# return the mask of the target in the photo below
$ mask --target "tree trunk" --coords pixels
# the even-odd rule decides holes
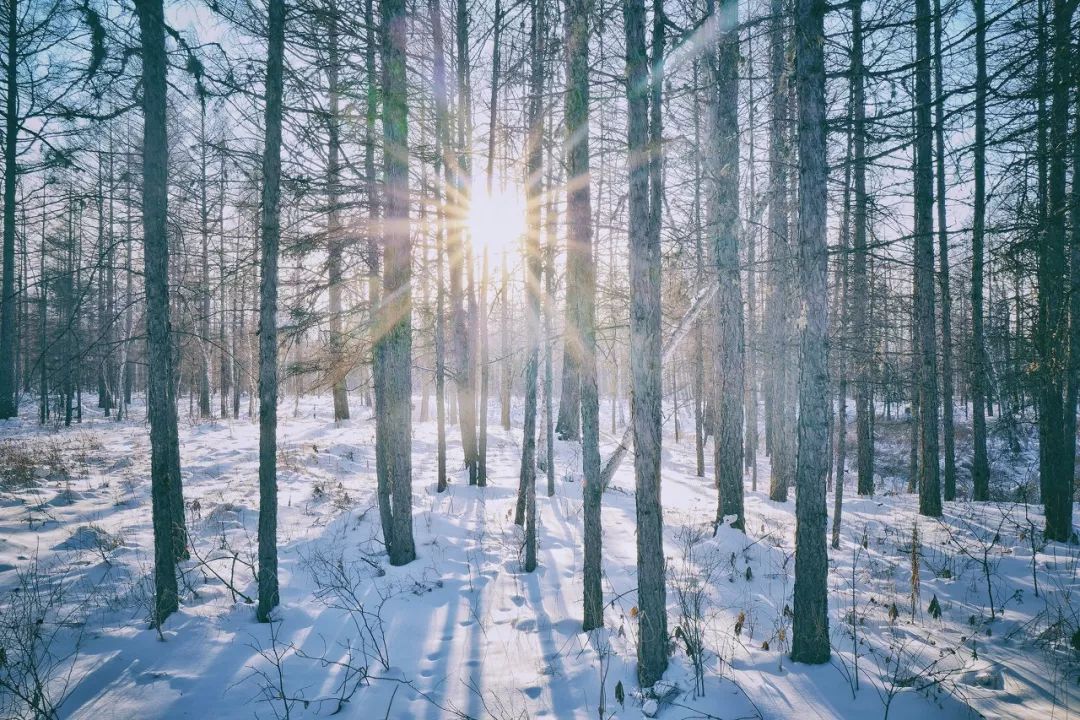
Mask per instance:
[[[167,226],[168,143],[166,114],[167,96],[167,64],[162,0],[138,0],[136,4],[142,43],[144,132],[143,137],[143,175],[144,277],[146,297],[147,345],[149,367],[147,393],[151,446],[151,492],[154,533],[155,599],[152,624],[159,629],[167,617],[178,608],[176,562],[185,552],[186,542],[179,458],[177,419],[172,372],[171,332],[169,318],[169,260]]]
[[[218,264],[218,346],[219,368],[219,406],[220,416],[223,420],[228,414],[228,401],[232,375],[232,355],[228,350],[226,324],[227,287],[225,279],[226,275],[226,257],[225,208],[227,179],[225,141],[223,136],[220,156],[218,224],[219,231]]]
[[[552,393],[553,388],[552,337],[552,309],[555,293],[555,260],[557,237],[557,220],[554,203],[555,193],[555,181],[552,137],[547,137],[549,174],[546,191],[545,214],[545,224],[546,240],[543,251],[544,263],[543,321],[544,371],[544,405],[542,435],[544,444],[542,452],[543,460],[540,466],[544,469],[547,481],[547,495],[552,498],[555,494],[554,451],[554,411]]]
[[[259,420],[260,432],[258,552],[259,556],[257,617],[260,622],[270,622],[270,612],[279,604],[277,542],[277,445],[276,440],[278,389],[277,305],[278,297],[278,257],[280,234],[280,202],[283,72],[285,25],[285,0],[270,0],[268,8],[268,47],[265,96],[265,139],[262,174],[261,257],[259,336]]]
[[[450,293],[454,367],[453,374],[457,385],[458,414],[464,458],[470,485],[477,483],[477,451],[475,377],[472,336],[474,302],[470,254],[466,245],[466,221],[471,183],[469,160],[471,149],[471,107],[469,81],[469,46],[467,0],[456,0],[457,80],[457,162],[445,169],[456,168],[451,186],[456,190],[452,206],[455,216],[448,233],[448,246],[450,266]],[[462,278],[467,269],[468,277]]]
[[[629,196],[630,356],[633,393],[632,421],[635,451],[635,485],[637,537],[638,617],[638,678],[642,687],[650,687],[662,677],[668,663],[667,645],[666,586],[663,540],[663,519],[660,492],[661,406],[660,249],[650,231],[648,92],[649,88],[648,61],[645,50],[645,0],[625,0],[623,8],[625,20],[630,183]]]
[[[483,248],[479,304],[479,319],[480,385],[480,398],[478,410],[478,426],[477,486],[487,487],[488,406],[490,377],[489,368],[490,358],[489,343],[488,294],[489,279],[488,246]]]
[[[404,0],[382,0],[380,4],[385,198],[383,301],[379,309],[375,350],[376,450],[380,508],[383,520],[383,532],[392,565],[405,565],[416,558],[412,527],[411,447],[411,241],[409,224],[408,121],[406,65],[406,12]]]
[[[500,317],[500,345],[502,357],[500,368],[500,419],[503,429],[508,431],[511,427],[511,395],[513,378],[512,373],[512,355],[509,325],[510,321],[509,284],[507,261],[508,252],[503,250],[501,266]]]
[[[769,255],[769,283],[766,312],[766,330],[772,363],[766,386],[767,449],[771,459],[770,500],[781,502],[787,501],[788,488],[794,473],[796,399],[791,392],[791,380],[795,373],[796,360],[790,351],[793,330],[790,315],[794,297],[792,291],[792,261],[789,240],[789,219],[787,194],[789,154],[787,137],[788,113],[788,72],[784,23],[784,4],[782,0],[772,0],[772,18],[770,22],[770,67],[772,87],[772,114],[770,124],[770,149],[769,154],[770,176],[769,226],[770,230]]]
[[[915,184],[914,193],[915,215],[914,239],[915,247],[915,314],[919,348],[916,356],[918,367],[919,416],[918,421],[920,444],[918,479],[920,514],[938,518],[942,513],[939,461],[938,420],[938,390],[934,277],[933,223],[932,219],[933,195],[931,97],[931,12],[929,0],[916,0],[915,125]]]
[[[734,516],[731,526],[744,530],[743,491],[744,396],[743,321],[741,280],[738,243],[739,221],[738,77],[739,45],[738,0],[720,0],[718,53],[708,57],[716,94],[710,106],[712,116],[710,149],[707,156],[712,158],[711,176],[710,213],[712,254],[719,289],[716,305],[716,359],[713,378],[716,406],[716,424],[714,448],[714,473],[719,496],[714,530],[729,516]]]
[[[365,192],[368,205],[368,230],[365,245],[367,270],[368,318],[371,327],[375,327],[381,288],[379,245],[380,241],[380,209],[375,161],[377,115],[379,106],[379,84],[376,61],[376,50],[379,28],[376,24],[373,9],[373,0],[364,0],[364,23],[367,28],[365,47],[365,61],[367,81],[365,116],[365,146],[364,150]],[[371,389],[366,379],[362,384],[363,393],[362,404],[372,406]],[[372,342],[372,357],[374,353],[375,339],[369,333],[369,338]],[[371,374],[374,375],[374,361],[372,359]]]
[[[436,251],[437,279],[435,335],[436,370],[437,438],[437,492],[443,492],[447,489],[445,432],[446,422],[446,403],[445,384],[446,374],[444,246],[447,237],[448,203],[443,201],[444,194],[439,191],[438,171],[444,172],[448,191],[451,186],[451,168],[453,161],[449,146],[450,142],[443,31],[440,4],[438,0],[432,0],[430,7],[430,16],[433,32],[433,79],[435,102],[436,148],[436,187],[435,196],[437,208]]]
[[[1065,475],[1074,479],[1076,463],[1075,442],[1077,427],[1077,405],[1080,398],[1080,62],[1074,62],[1076,95],[1076,107],[1073,131],[1072,154],[1073,171],[1072,176],[1071,218],[1072,230],[1070,253],[1070,278],[1069,370],[1067,383],[1064,424],[1065,452],[1068,466]],[[1079,54],[1075,60],[1080,60]]]
[[[857,493],[863,496],[874,495],[874,440],[871,426],[873,411],[871,381],[871,372],[874,362],[874,350],[868,319],[870,304],[867,267],[867,219],[865,107],[863,69],[863,39],[862,0],[852,0],[851,91],[852,95],[853,199],[853,253],[851,267],[852,302],[850,306],[852,330],[855,344],[857,467]]]
[[[972,403],[973,447],[972,476],[974,501],[989,500],[989,471],[986,436],[986,346],[984,332],[983,282],[984,272],[984,243],[986,204],[985,174],[987,69],[985,42],[986,29],[985,0],[972,0],[975,18],[975,51],[976,73],[975,85],[974,170],[974,197],[972,237],[971,305],[971,368],[970,383]]]
[[[344,349],[344,339],[342,329],[342,264],[343,242],[339,213],[341,172],[340,163],[340,90],[339,85],[340,61],[338,41],[338,11],[335,1],[328,5],[328,65],[326,69],[328,86],[328,157],[326,173],[328,211],[327,224],[327,264],[330,366],[335,421],[347,420],[350,416],[346,378],[348,373]]]
[[[1046,224],[1043,241],[1038,244],[1038,322],[1036,348],[1038,354],[1040,475],[1043,481],[1046,524],[1045,535],[1048,540],[1067,542],[1072,534],[1073,478],[1068,476],[1075,450],[1075,437],[1064,437],[1066,409],[1063,396],[1067,388],[1068,364],[1061,361],[1061,352],[1068,342],[1065,308],[1065,247],[1067,202],[1066,189],[1066,159],[1068,155],[1068,115],[1070,68],[1071,20],[1076,3],[1071,0],[1055,0],[1053,23],[1053,82],[1049,123],[1049,159]]]
[[[939,290],[941,298],[941,336],[942,344],[941,375],[944,466],[943,488],[944,500],[951,501],[956,499],[956,471],[953,397],[954,393],[952,355],[952,335],[950,281],[946,202],[944,126],[944,106],[942,36],[942,19],[941,0],[934,0],[934,49],[935,115],[936,201],[939,256]]]
[[[586,632],[603,626],[601,486],[599,443],[599,403],[596,362],[596,269],[593,257],[593,236],[590,177],[590,82],[589,65],[590,19],[593,9],[593,0],[570,0],[567,6],[567,89],[565,114],[567,130],[566,152],[567,170],[567,246],[578,252],[581,265],[576,273],[578,306],[573,314],[580,343],[579,379],[583,478],[584,611],[583,628]],[[568,308],[571,302],[568,277]]]
[[[796,525],[795,578],[793,608],[792,659],[797,662],[824,663],[830,659],[828,618],[825,479],[828,464],[826,415],[828,411],[827,324],[827,270],[826,225],[827,195],[825,76],[823,52],[825,0],[796,0],[796,83],[798,95],[799,195],[798,243],[802,317],[805,323],[802,333],[799,388],[798,453],[796,472]]]
[[[18,22],[19,15],[17,0],[7,0],[6,102],[4,143],[4,189],[2,267],[2,287],[0,291],[0,347],[5,349],[0,356],[0,420],[15,417],[18,411],[15,365],[16,321],[15,258],[16,224],[15,219],[18,172],[17,157],[19,127],[18,106],[18,69],[19,65],[18,42],[19,33]]]
[[[210,225],[208,198],[208,166],[207,157],[208,139],[206,135],[206,115],[205,100],[200,97],[199,154],[199,190],[200,272],[198,340],[198,368],[199,414],[201,418],[211,418],[211,348],[210,325],[211,294],[209,274],[209,247]]]
[[[536,456],[537,384],[539,367],[540,297],[541,258],[540,253],[540,201],[543,175],[542,160],[544,65],[546,31],[545,0],[531,0],[530,56],[531,60],[527,148],[527,214],[525,248],[527,309],[526,322],[525,412],[524,417],[518,505],[518,513],[525,528],[525,551],[524,570],[529,573],[535,570],[537,563]]]
[[[489,249],[485,246],[483,252],[480,306],[480,389],[477,485],[484,488],[487,484],[488,410],[490,378],[490,352],[488,270]],[[496,0],[494,11],[492,75],[490,99],[487,169],[487,191],[490,197],[492,190],[496,141],[498,95],[501,67],[501,37],[503,16],[501,0]]]
[[[705,455],[704,448],[706,441],[704,417],[705,397],[704,372],[705,368],[703,326],[703,322],[696,322],[694,328],[694,353],[693,366],[696,473],[698,477],[705,477]],[[703,179],[702,164],[699,93],[695,92],[693,120],[694,126],[694,200],[695,282],[696,287],[701,288],[704,278],[704,260],[701,210],[702,200],[701,196]],[[696,59],[693,66],[694,87],[698,88],[699,67]]]

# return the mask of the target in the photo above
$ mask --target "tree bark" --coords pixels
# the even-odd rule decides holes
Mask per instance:
[[[931,97],[931,12],[929,0],[916,0],[915,9],[916,60],[915,65],[915,148],[914,193],[915,217],[914,235],[915,253],[915,308],[916,316],[919,410],[919,447],[918,483],[920,514],[938,518],[942,511],[939,461],[937,352],[934,279],[933,196]]]
[[[350,416],[346,378],[348,373],[344,351],[344,339],[342,329],[342,267],[343,239],[341,235],[340,212],[339,208],[341,173],[340,160],[341,130],[339,77],[341,66],[339,46],[338,11],[335,1],[330,3],[327,9],[328,17],[327,39],[328,61],[326,70],[328,86],[328,154],[326,174],[328,213],[327,220],[327,269],[330,359],[330,372],[335,421],[347,420]]]
[[[792,252],[789,242],[789,218],[787,197],[789,153],[787,137],[789,88],[784,21],[784,5],[782,0],[772,0],[772,18],[770,22],[770,69],[772,85],[772,111],[770,129],[769,274],[766,319],[769,351],[773,359],[766,388],[767,449],[771,459],[769,499],[780,502],[787,501],[788,488],[794,473],[796,439],[794,435],[797,399],[791,391],[796,362],[790,350],[793,331],[789,310],[794,300],[792,289]]]
[[[280,235],[280,200],[284,42],[285,32],[285,0],[270,0],[268,7],[268,39],[265,102],[261,232],[261,261],[259,339],[259,423],[260,427],[259,478],[260,498],[258,532],[259,557],[257,618],[261,622],[270,622],[270,612],[279,604],[277,542],[277,445],[276,440],[278,389],[277,304],[278,296],[278,258]]]
[[[151,491],[154,534],[155,598],[152,624],[159,629],[168,616],[178,608],[176,561],[185,554],[186,540],[180,471],[177,421],[172,368],[171,331],[169,317],[169,260],[167,226],[168,143],[166,114],[167,96],[167,68],[163,5],[161,0],[137,0],[136,6],[142,42],[144,130],[143,135],[143,186],[142,209],[144,233],[144,275],[146,307],[148,364],[147,397],[151,446]]]
[[[943,493],[945,500],[951,501],[956,499],[956,468],[953,397],[954,393],[952,354],[952,327],[946,201],[944,126],[944,104],[942,38],[942,17],[941,0],[934,0],[934,47],[935,119],[934,124],[936,171],[936,200],[939,259],[939,291],[941,299],[941,369],[942,437],[944,454]]]
[[[629,196],[630,354],[633,395],[632,419],[635,453],[635,488],[637,532],[638,620],[638,678],[642,688],[651,686],[662,677],[668,663],[665,570],[663,546],[663,521],[660,491],[661,407],[660,250],[650,230],[649,141],[649,74],[645,46],[645,0],[625,0],[623,7],[625,20],[630,183]]]
[[[867,218],[865,105],[864,89],[862,0],[852,0],[851,91],[852,95],[853,199],[853,253],[851,267],[851,322],[855,345],[857,465],[857,493],[863,496],[872,496],[874,491],[874,440],[872,430],[873,409],[871,383],[871,373],[874,362],[874,350],[868,319],[870,304],[867,264]]]
[[[973,449],[972,474],[974,501],[989,500],[989,471],[986,436],[986,346],[984,332],[984,243],[986,206],[985,171],[987,78],[985,41],[986,33],[985,0],[972,0],[975,19],[975,56],[976,70],[975,89],[974,156],[973,160],[974,178],[974,195],[972,239],[971,304],[971,357],[970,384],[972,403]]]
[[[601,486],[599,443],[599,403],[596,361],[596,269],[593,257],[593,234],[590,175],[590,77],[589,68],[590,18],[593,8],[593,0],[569,0],[567,7],[567,93],[566,97],[567,225],[568,254],[572,247],[578,254],[577,280],[579,284],[575,298],[578,305],[573,315],[580,341],[579,378],[583,482],[584,607],[583,630],[588,631],[603,626]],[[560,421],[566,398],[564,394],[560,407]],[[568,278],[568,309],[571,302]]]
[[[2,286],[0,290],[0,347],[5,349],[0,355],[0,420],[15,417],[18,411],[15,365],[17,328],[16,323],[15,256],[16,228],[15,215],[18,174],[17,153],[18,136],[20,128],[18,113],[18,61],[19,13],[17,0],[8,0],[7,14],[6,83],[4,150],[4,175],[2,271]]]
[[[409,185],[407,80],[406,75],[406,10],[404,0],[381,0],[380,7],[385,197],[383,300],[378,310],[377,337],[375,346],[376,414],[376,450],[379,497],[384,537],[392,565],[405,565],[416,558],[412,526],[411,447],[411,244],[409,214]]]
[[[543,172],[542,163],[544,60],[546,21],[544,0],[531,0],[530,52],[531,60],[527,148],[527,214],[525,246],[527,311],[526,326],[525,411],[524,415],[518,510],[525,525],[525,549],[524,570],[529,573],[535,570],[537,563],[536,457],[537,385],[539,371],[540,293],[541,268],[540,245],[541,222],[540,215],[540,202]]]
[[[707,156],[712,159],[710,205],[712,255],[719,288],[716,305],[716,359],[713,378],[716,408],[716,424],[714,448],[714,473],[719,495],[714,530],[729,516],[735,516],[730,526],[744,530],[743,491],[744,396],[743,319],[741,279],[738,242],[739,224],[738,69],[739,47],[738,0],[721,0],[718,12],[718,52],[708,58],[716,92],[710,105],[712,117],[710,149]]]
[[[827,438],[828,384],[827,351],[828,336],[826,275],[827,271],[826,225],[827,195],[825,76],[823,51],[825,0],[795,0],[796,82],[798,95],[799,187],[798,243],[803,327],[800,363],[796,519],[795,582],[793,608],[792,659],[797,662],[824,663],[830,658],[828,621],[825,478],[828,464]]]
[[[1075,452],[1075,437],[1064,437],[1065,413],[1064,393],[1067,389],[1068,363],[1061,358],[1068,342],[1065,308],[1065,247],[1067,203],[1066,188],[1066,160],[1068,156],[1068,118],[1072,16],[1077,3],[1073,0],[1055,0],[1053,14],[1051,107],[1049,121],[1049,157],[1046,222],[1043,240],[1038,245],[1038,323],[1037,332],[1040,468],[1044,494],[1043,499],[1046,520],[1045,535],[1048,540],[1067,542],[1072,534],[1073,478],[1067,474],[1072,465]]]
[[[456,191],[452,205],[456,217],[448,232],[448,247],[450,267],[450,293],[454,367],[453,372],[457,387],[458,413],[464,458],[470,485],[477,483],[477,443],[474,350],[472,326],[475,314],[471,254],[466,246],[466,216],[470,200],[471,107],[469,81],[469,46],[467,0],[456,0],[457,82],[457,158],[452,186]],[[462,279],[467,269],[469,277]]]

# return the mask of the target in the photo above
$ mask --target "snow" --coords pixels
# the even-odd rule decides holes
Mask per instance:
[[[725,527],[711,534],[717,496],[710,480],[695,477],[693,439],[664,436],[663,489],[672,662],[662,684],[642,691],[635,682],[635,548],[632,462],[623,462],[603,498],[605,629],[581,633],[582,505],[578,447],[556,443],[557,493],[550,499],[539,486],[539,567],[532,575],[522,572],[522,532],[511,522],[519,471],[520,431],[489,426],[489,488],[467,486],[455,426],[448,427],[451,486],[443,495],[435,491],[435,425],[419,422],[414,433],[414,524],[419,558],[406,567],[390,567],[382,550],[375,496],[373,420],[353,397],[354,420],[334,424],[329,398],[307,397],[283,410],[279,423],[279,530],[282,603],[271,625],[255,623],[253,605],[257,512],[257,425],[248,421],[181,422],[182,468],[194,554],[184,565],[181,607],[159,634],[147,627],[152,565],[147,433],[140,407],[122,424],[95,416],[70,429],[39,429],[30,416],[0,424],[0,442],[44,458],[35,484],[0,486],[0,619],[12,618],[32,574],[59,599],[39,614],[54,678],[48,691],[63,718],[283,717],[436,718],[598,717],[725,718],[1066,718],[1080,708],[1077,655],[1070,640],[1080,623],[1079,547],[1040,541],[1041,507],[1010,502],[948,503],[942,521],[918,517],[915,497],[898,493],[856,498],[849,467],[840,549],[830,551],[831,663],[812,668],[789,659],[795,505],[767,499],[768,458],[758,461],[758,491],[746,488],[747,535]],[[880,467],[903,463],[907,426],[878,422]],[[1026,437],[1021,455],[994,453],[996,477],[1028,479],[1034,450]],[[686,638],[694,626],[703,634],[704,695],[698,695]],[[913,619],[911,584],[912,530],[918,518],[920,586]],[[602,436],[605,457],[618,438]],[[902,486],[903,479],[883,478],[885,488]],[[941,618],[927,609],[936,596]],[[621,681],[625,704],[615,699]]]

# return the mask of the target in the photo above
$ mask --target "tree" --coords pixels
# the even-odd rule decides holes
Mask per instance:
[[[660,256],[659,249],[649,231],[650,216],[648,130],[649,89],[648,62],[645,49],[645,0],[623,0],[626,40],[629,176],[630,313],[631,379],[633,390],[632,422],[634,443],[638,592],[638,679],[643,687],[651,686],[661,678],[668,665],[666,600],[662,505],[660,495],[661,405]]]
[[[539,344],[541,301],[540,212],[543,172],[543,151],[542,144],[544,108],[543,104],[544,74],[547,28],[544,0],[530,0],[531,20],[529,45],[531,60],[527,126],[526,231],[524,253],[526,268],[526,339],[525,402],[518,502],[515,522],[525,526],[525,553],[524,568],[526,572],[534,571],[537,563],[536,446],[538,404]]]
[[[769,283],[766,307],[766,329],[769,352],[773,360],[766,382],[766,444],[771,460],[770,499],[783,502],[787,500],[787,490],[794,472],[796,439],[794,434],[797,399],[793,391],[795,359],[789,349],[793,332],[790,311],[794,299],[791,286],[793,261],[789,244],[788,179],[788,101],[789,87],[783,0],[772,0],[770,26],[770,70],[772,90],[769,161],[770,177],[769,204]]]
[[[567,314],[576,322],[569,334],[577,333],[580,344],[580,359],[578,371],[581,426],[583,483],[584,607],[583,629],[587,631],[603,626],[603,596],[601,583],[602,547],[600,458],[599,447],[599,403],[596,361],[596,270],[593,253],[589,134],[590,100],[589,49],[592,0],[570,0],[567,7],[567,65],[566,126],[568,252],[573,247],[579,266],[567,286]],[[564,373],[563,396],[560,406],[560,423],[563,418],[563,406],[566,402],[566,377]],[[574,299],[570,299],[570,286],[579,282]],[[569,307],[573,301],[579,305],[571,312]]]
[[[865,99],[864,94],[862,0],[853,0],[851,6],[852,39],[850,77],[852,99],[853,195],[853,253],[851,265],[851,279],[852,301],[850,306],[854,339],[856,345],[856,424],[857,446],[857,492],[861,495],[872,495],[874,491],[874,444],[871,426],[873,409],[871,385],[871,369],[873,361],[873,346],[868,324],[869,288],[867,273],[867,221]]]
[[[19,17],[17,0],[8,0],[6,11],[6,86],[4,152],[4,202],[2,261],[2,285],[0,289],[0,347],[6,348],[0,363],[0,419],[16,417],[18,409],[16,388],[17,380],[15,371],[16,305],[15,278],[15,235],[16,185],[18,173],[17,156],[17,144],[19,131],[18,100],[18,61]]]
[[[210,213],[208,194],[209,189],[208,164],[208,138],[206,132],[206,97],[199,94],[199,165],[198,202],[200,254],[199,320],[198,324],[199,344],[198,372],[199,414],[202,418],[212,418],[211,403],[210,311],[211,307],[211,294],[209,269]]]
[[[477,484],[477,437],[473,327],[475,316],[475,297],[472,279],[471,253],[467,247],[466,222],[470,191],[471,97],[469,82],[469,46],[467,0],[456,0],[457,80],[457,161],[447,165],[447,171],[454,170],[447,201],[454,214],[447,238],[450,273],[450,295],[454,366],[453,371],[458,391],[459,423],[465,464],[469,474],[469,485]],[[462,279],[467,268],[468,279]]]
[[[830,658],[828,619],[825,479],[828,462],[828,432],[826,419],[828,408],[826,246],[827,172],[825,140],[824,0],[795,0],[796,84],[798,94],[799,200],[798,240],[801,295],[801,316],[803,320],[800,360],[796,519],[795,579],[793,613],[792,659],[797,662],[824,663]]]
[[[915,63],[915,140],[914,197],[915,213],[914,234],[915,256],[915,331],[918,347],[915,357],[917,369],[919,457],[918,462],[918,485],[920,514],[938,518],[942,512],[939,462],[937,353],[934,278],[932,160],[931,85],[931,13],[929,0],[916,0],[915,11],[916,58]]]
[[[710,217],[713,259],[719,289],[716,307],[716,356],[714,381],[716,405],[716,437],[714,447],[714,470],[719,496],[714,528],[720,526],[725,516],[734,515],[732,527],[744,530],[743,493],[744,391],[743,322],[741,278],[738,241],[739,225],[739,171],[738,84],[739,42],[738,0],[721,0],[717,18],[719,26],[718,53],[708,55],[714,88],[709,105],[712,117],[710,150],[711,166]]]
[[[344,420],[350,418],[350,413],[346,381],[347,371],[343,349],[344,339],[342,331],[342,264],[343,242],[340,215],[341,154],[340,79],[339,19],[336,2],[331,0],[327,9],[327,38],[328,60],[326,69],[328,88],[327,128],[328,136],[326,177],[328,209],[327,222],[327,264],[328,308],[330,324],[330,353],[332,388],[335,420]]]
[[[154,537],[155,597],[152,624],[159,629],[168,616],[178,608],[176,561],[187,553],[180,471],[178,431],[172,368],[171,328],[169,318],[169,250],[167,220],[168,176],[168,143],[166,119],[167,95],[167,63],[163,3],[159,0],[137,0],[136,5],[142,43],[143,87],[143,191],[142,202],[148,362],[147,399],[151,448],[151,491]]]
[[[952,330],[948,231],[946,221],[945,145],[944,140],[945,95],[943,86],[942,19],[941,0],[934,0],[934,80],[935,112],[934,127],[936,170],[936,200],[939,258],[939,291],[941,299],[941,390],[944,457],[944,468],[943,489],[944,499],[950,501],[956,499],[956,475],[952,349]]]
[[[989,472],[986,437],[986,344],[984,332],[984,246],[986,203],[986,175],[985,164],[986,142],[986,110],[987,88],[985,0],[972,0],[975,26],[975,58],[976,70],[975,87],[973,168],[974,196],[972,227],[971,311],[970,386],[972,409],[973,451],[972,467],[973,499],[977,501],[989,500]]]
[[[1075,454],[1075,437],[1064,436],[1068,362],[1066,356],[1068,344],[1065,297],[1065,243],[1068,202],[1066,191],[1066,163],[1068,156],[1068,119],[1072,25],[1072,17],[1077,5],[1076,0],[1055,0],[1053,7],[1052,50],[1052,82],[1049,124],[1049,168],[1046,222],[1042,240],[1038,246],[1038,310],[1036,344],[1038,362],[1038,383],[1040,470],[1046,521],[1045,535],[1048,540],[1067,542],[1072,534],[1073,477],[1067,473],[1072,467]]]
[[[405,565],[416,558],[412,527],[411,444],[411,365],[412,361],[411,296],[411,244],[409,215],[408,144],[408,116],[406,70],[406,14],[404,0],[381,0],[380,5],[380,45],[382,64],[383,129],[385,204],[383,232],[384,244],[382,303],[378,310],[375,345],[376,455],[379,506],[384,538],[392,565]]]
[[[261,262],[259,333],[259,422],[260,432],[258,553],[259,551],[257,619],[261,622],[269,622],[271,612],[279,603],[277,544],[277,445],[276,441],[278,390],[278,334],[277,330],[278,258],[280,235],[280,198],[284,43],[286,14],[284,0],[268,0],[268,39],[264,118],[265,135],[262,174]]]

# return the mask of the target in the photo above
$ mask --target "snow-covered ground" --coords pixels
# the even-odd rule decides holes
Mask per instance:
[[[519,468],[520,432],[490,425],[488,488],[479,490],[465,483],[455,427],[448,428],[451,488],[435,493],[435,423],[417,423],[414,435],[414,514],[418,559],[406,567],[390,568],[382,551],[375,499],[373,420],[354,396],[352,421],[335,425],[327,398],[308,398],[283,404],[279,428],[280,571],[283,603],[272,625],[255,623],[253,604],[257,496],[257,425],[246,421],[181,422],[182,466],[193,552],[184,565],[181,608],[158,634],[147,625],[152,560],[147,433],[139,407],[132,422],[114,423],[95,415],[72,429],[39,429],[30,416],[0,424],[0,676],[37,674],[59,718],[294,717],[414,718],[641,717],[643,703],[635,681],[635,555],[632,463],[624,462],[603,500],[605,629],[582,634],[582,518],[578,448],[557,442],[555,495],[547,498],[539,475],[539,567],[532,575],[522,572],[522,536],[512,519]],[[786,504],[767,499],[768,458],[759,459],[756,492],[747,478],[747,535],[725,528],[711,536],[717,496],[710,481],[695,476],[692,436],[675,443],[669,419],[662,460],[672,664],[665,678],[676,688],[660,707],[661,718],[1071,717],[1080,712],[1080,597],[1080,547],[1040,541],[1041,507],[1017,503],[947,503],[944,520],[917,519],[915,497],[884,491],[873,499],[853,498],[850,468],[839,550],[830,550],[830,618],[834,659],[818,668],[793,664],[788,657],[793,583],[794,493]],[[1017,486],[1031,481],[1033,451],[1028,438],[1021,453],[995,452],[995,476]],[[906,428],[883,420],[878,423],[879,468],[904,467]],[[695,692],[694,657],[704,666],[704,692]],[[0,715],[19,703],[0,689]],[[902,487],[907,478],[885,476],[882,488]],[[917,556],[918,591],[913,604],[912,559]],[[602,437],[604,456],[616,440]]]

